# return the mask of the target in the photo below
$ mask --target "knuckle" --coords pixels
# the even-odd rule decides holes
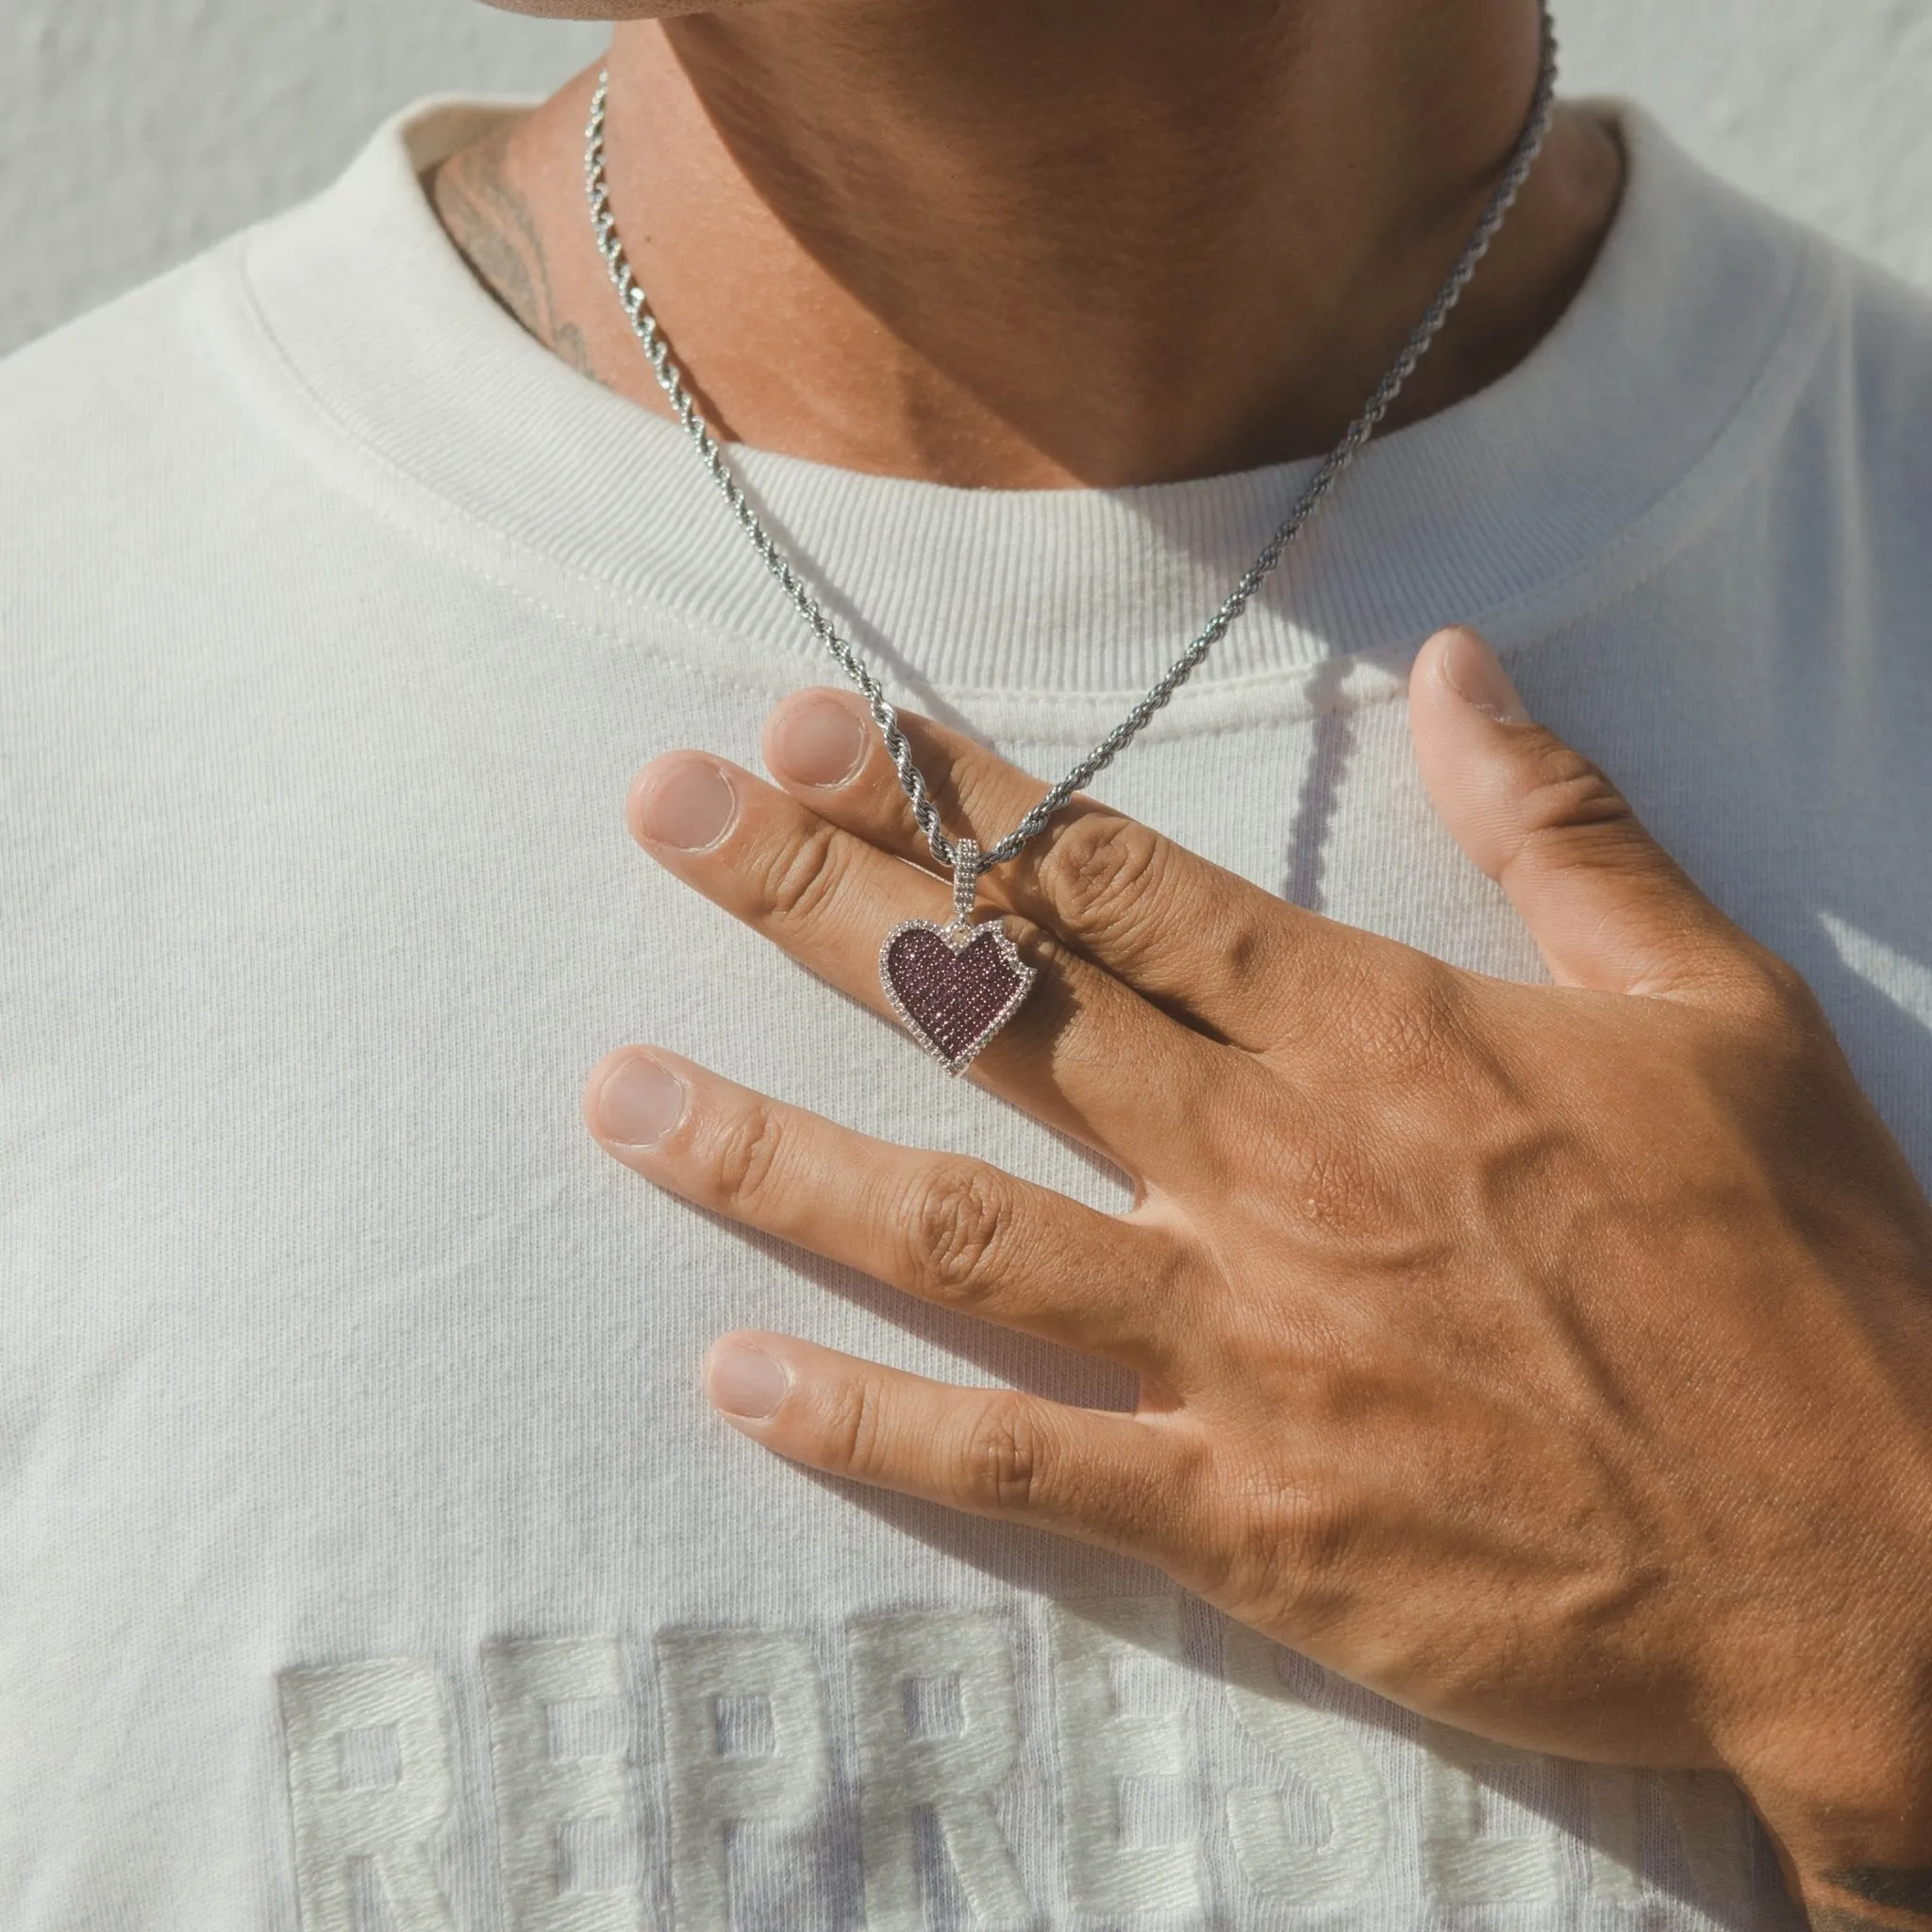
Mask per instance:
[[[1552,738],[1529,756],[1517,807],[1520,840],[1515,859],[1613,867],[1630,857],[1630,841],[1605,833],[1637,826],[1636,813],[1626,798],[1600,767],[1575,749]]]
[[[1225,1549],[1216,1600],[1241,1617],[1306,1628],[1342,1568],[1353,1534],[1352,1513],[1332,1487],[1311,1479],[1283,1482],[1262,1457],[1224,1483],[1223,1494],[1233,1514],[1234,1527]]]
[[[1281,934],[1273,923],[1242,914],[1232,919],[1216,937],[1223,970],[1230,986],[1244,990],[1263,987],[1281,951]]]
[[[1158,835],[1134,821],[1103,812],[1090,812],[1074,818],[1041,858],[1041,883],[1051,903],[1067,914],[1079,930],[1105,931],[1129,924],[1129,908],[1146,904],[1150,894],[1158,892],[1165,848]]]
[[[858,1374],[840,1382],[828,1396],[819,1433],[819,1466],[858,1481],[875,1481],[881,1476],[887,1462],[883,1406],[880,1388],[873,1375]]]
[[[1815,991],[1799,971],[1782,957],[1754,941],[1750,945],[1740,989],[1740,1006],[1747,1024],[1776,1038],[1800,1042],[1829,1027]]]
[[[1392,999],[1385,1004],[1379,1015],[1379,1056],[1391,1072],[1408,1081],[1440,1073],[1452,1053],[1461,1026],[1462,991],[1459,983],[1437,962],[1419,956],[1403,961],[1395,975]]]
[[[1356,1076],[1413,1088],[1445,1073],[1463,1030],[1464,992],[1456,973],[1422,954],[1396,951],[1356,961],[1345,977],[1340,977],[1329,1011],[1329,1030],[1345,1036]]]
[[[1757,1008],[1763,1021],[1796,1034],[1809,1034],[1824,1024],[1824,1009],[1807,978],[1787,958],[1755,943],[1750,965]]]
[[[1635,815],[1626,799],[1600,767],[1583,754],[1554,738],[1534,751],[1529,760],[1523,803],[1532,829],[1565,830],[1629,820]]]
[[[1049,1452],[1038,1414],[1021,1399],[1003,1395],[987,1402],[971,1424],[963,1448],[962,1496],[969,1506],[990,1514],[1021,1515],[1037,1512],[1045,1498]]]
[[[1266,1507],[1255,1512],[1251,1533],[1266,1542],[1277,1574],[1292,1581],[1297,1591],[1306,1591],[1310,1584],[1333,1574],[1341,1561],[1351,1536],[1351,1514],[1331,1486],[1307,1481],[1274,1492]]]
[[[771,910],[786,920],[798,923],[810,921],[832,894],[841,874],[839,835],[834,827],[819,823],[774,854],[765,880],[764,898]]]
[[[764,1102],[753,1101],[719,1127],[711,1149],[713,1171],[720,1199],[739,1208],[753,1208],[770,1190],[783,1144],[783,1129],[776,1111]]]
[[[913,1238],[911,1274],[916,1290],[931,1298],[956,1301],[975,1299],[990,1281],[992,1257],[1010,1221],[1010,1192],[995,1174],[973,1162],[941,1164],[925,1177],[909,1224]]]

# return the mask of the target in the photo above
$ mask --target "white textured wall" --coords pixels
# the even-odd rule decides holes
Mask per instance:
[[[1645,104],[1696,154],[1718,172],[1932,291],[1932,0],[1554,0],[1571,91],[1628,93]]]
[[[513,18],[471,0],[0,0],[0,352],[163,268],[235,227],[300,198],[334,175],[378,120],[413,96],[450,90],[543,92],[594,56],[607,33],[599,26]]]
[[[541,90],[589,59],[602,42],[599,27],[511,19],[468,0],[0,0],[0,352],[326,180],[380,116],[415,94],[446,89]],[[1718,170],[1932,288],[1932,0],[1557,0],[1571,91],[1629,92],[1645,103]]]

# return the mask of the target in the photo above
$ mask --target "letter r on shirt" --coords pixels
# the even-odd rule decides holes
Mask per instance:
[[[454,1932],[454,1922],[435,1872],[431,1851],[449,1817],[454,1796],[453,1728],[446,1691],[434,1671],[410,1659],[379,1659],[289,1670],[277,1678],[285,1737],[297,1890],[303,1932],[359,1932],[358,1883],[371,1879],[379,1889],[395,1932]]]

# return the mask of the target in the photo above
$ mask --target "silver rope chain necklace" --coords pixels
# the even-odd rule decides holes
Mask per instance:
[[[1024,815],[1017,826],[984,851],[970,838],[950,839],[885,691],[765,528],[692,401],[668,342],[626,258],[609,200],[603,147],[609,74],[602,69],[586,129],[585,185],[596,244],[660,389],[742,531],[811,634],[863,694],[935,861],[954,874],[954,915],[944,926],[924,920],[906,921],[886,935],[880,953],[881,982],[893,1009],[923,1046],[955,1074],[962,1072],[1020,1007],[1036,977],[996,919],[975,925],[973,915],[979,874],[1015,857],[1080,789],[1110,763],[1178,690],[1235,622],[1381,423],[1459,300],[1509,212],[1547,136],[1554,107],[1557,49],[1546,0],[1540,0],[1541,62],[1531,107],[1516,144],[1462,251],[1395,359],[1254,562],[1183,653],[1119,724]]]

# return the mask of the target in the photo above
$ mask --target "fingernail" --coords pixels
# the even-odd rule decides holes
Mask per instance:
[[[863,762],[868,746],[865,721],[855,709],[827,696],[793,700],[781,710],[774,724],[769,749],[774,774],[814,787],[830,788],[842,785],[855,776]]]
[[[1481,712],[1500,724],[1530,723],[1530,714],[1492,649],[1479,634],[1464,626],[1451,631],[1441,659],[1441,675],[1455,692]]]
[[[593,1103],[599,1128],[606,1139],[619,1145],[641,1148],[653,1147],[682,1120],[689,1096],[684,1083],[674,1072],[650,1057],[637,1055],[624,1060],[605,1077]]]
[[[785,1365],[762,1350],[749,1344],[725,1341],[713,1350],[707,1376],[707,1392],[713,1406],[724,1414],[747,1420],[766,1420],[773,1416],[791,1387],[791,1374]]]
[[[641,834],[647,840],[685,851],[701,851],[719,843],[728,830],[736,815],[737,797],[728,776],[716,765],[695,758],[675,758],[648,770],[637,799],[637,815]]]

